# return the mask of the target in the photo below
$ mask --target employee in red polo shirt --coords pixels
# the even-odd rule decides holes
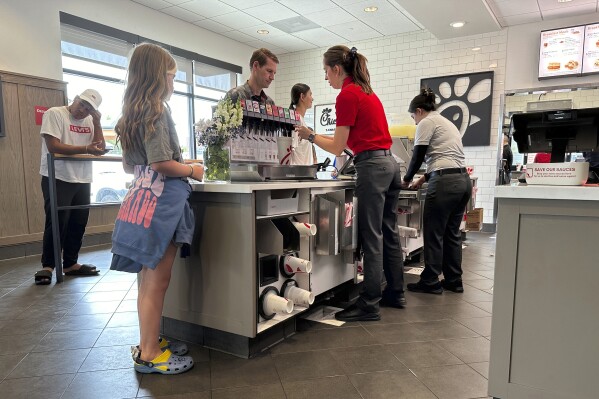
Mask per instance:
[[[325,78],[333,88],[341,90],[336,99],[336,129],[333,137],[315,134],[304,126],[297,127],[299,136],[338,156],[348,147],[355,153],[354,161],[357,177],[355,194],[358,199],[358,223],[359,235],[364,255],[364,276],[363,289],[357,302],[347,309],[336,314],[336,319],[344,321],[380,321],[379,304],[403,309],[406,303],[403,287],[403,262],[397,227],[397,216],[396,212],[401,182],[399,165],[391,155],[390,149],[392,142],[389,132],[384,109],[381,102],[371,87],[366,57],[359,53],[355,47],[335,46],[325,51],[323,62]],[[381,292],[382,275],[384,271],[387,284],[385,290]]]

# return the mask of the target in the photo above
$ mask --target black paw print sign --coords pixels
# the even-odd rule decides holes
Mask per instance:
[[[421,79],[421,87],[427,87],[434,91],[437,96],[437,111],[453,123],[461,133],[463,146],[490,146],[493,87],[493,71]]]

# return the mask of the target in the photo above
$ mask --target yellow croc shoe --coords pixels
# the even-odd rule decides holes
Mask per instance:
[[[137,352],[134,358],[134,368],[137,372],[147,374],[153,373],[168,374],[180,374],[189,370],[193,367],[194,363],[191,356],[177,356],[167,349],[162,354],[150,361],[145,361],[140,358],[141,351]]]

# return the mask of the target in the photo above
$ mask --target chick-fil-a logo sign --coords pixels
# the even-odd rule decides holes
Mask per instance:
[[[37,106],[34,106],[35,120],[36,125],[41,125],[42,123],[44,113],[49,109],[49,107],[39,106],[35,105]]]
[[[316,133],[327,134],[334,133],[336,125],[336,115],[335,111],[334,104],[315,105],[315,112],[314,112],[316,123]]]

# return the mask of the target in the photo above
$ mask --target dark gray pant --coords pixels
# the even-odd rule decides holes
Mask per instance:
[[[66,268],[70,267],[77,263],[79,251],[82,245],[82,241],[88,220],[89,213],[89,209],[73,209],[58,211],[59,228],[63,259],[63,267]],[[90,204],[90,183],[71,183],[62,181],[57,179],[56,183],[57,207],[65,206],[86,205]],[[50,207],[49,178],[42,175],[41,186],[44,200],[45,220],[45,227],[43,237],[42,267],[55,267],[54,260],[54,252],[52,226]]]
[[[424,250],[425,267],[419,279],[428,285],[437,284],[439,275],[443,273],[445,280],[449,282],[461,280],[462,246],[460,226],[466,206],[471,196],[472,188],[470,177],[466,174],[451,174],[440,176],[434,176],[429,180],[423,214]]]
[[[378,156],[355,163],[357,178],[355,194],[358,200],[358,228],[360,241],[364,255],[363,263],[364,273],[363,288],[357,303],[358,307],[368,312],[378,312],[381,294],[382,275],[384,270],[387,285],[384,295],[397,296],[403,292],[403,262],[401,246],[398,235],[397,218],[397,207],[401,181],[399,165],[392,156]]]

